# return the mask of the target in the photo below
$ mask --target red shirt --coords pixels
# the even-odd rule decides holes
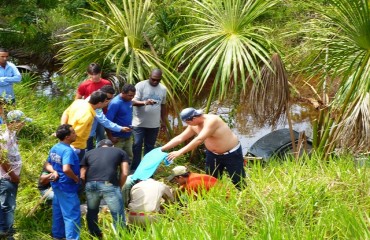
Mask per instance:
[[[189,193],[194,192],[198,193],[197,192],[201,189],[203,189],[207,190],[207,191],[217,183],[217,179],[215,177],[205,174],[190,173],[189,176],[189,177],[185,185],[181,186],[184,187]]]
[[[112,85],[110,81],[101,78],[99,82],[94,82],[90,79],[89,79],[85,81],[80,84],[77,91],[82,97],[86,99],[87,97],[91,95],[91,93],[97,90],[98,90],[105,85]]]

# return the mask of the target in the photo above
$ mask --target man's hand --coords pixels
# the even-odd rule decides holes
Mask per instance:
[[[122,127],[121,130],[123,132],[130,132],[133,130],[129,127]],[[112,140],[112,142],[113,142],[113,141]]]
[[[10,180],[13,184],[14,183],[18,184],[20,181],[20,177],[19,176],[15,174],[11,174],[10,176]]]
[[[182,155],[180,151],[173,151],[169,153],[167,157],[168,160],[172,161],[176,158]]]

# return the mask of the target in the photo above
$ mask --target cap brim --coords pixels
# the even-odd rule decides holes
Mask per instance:
[[[173,175],[171,175],[167,177],[167,181],[172,182],[176,176],[172,174]]]

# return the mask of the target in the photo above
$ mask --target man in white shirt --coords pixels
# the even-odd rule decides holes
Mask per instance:
[[[133,186],[131,190],[130,196],[130,200],[128,206],[129,211],[128,216],[128,223],[138,225],[144,226],[148,223],[152,223],[156,221],[159,217],[159,213],[164,213],[161,209],[161,202],[162,198],[165,200],[172,202],[174,199],[173,194],[170,187],[160,182],[150,178],[146,180],[140,181]]]

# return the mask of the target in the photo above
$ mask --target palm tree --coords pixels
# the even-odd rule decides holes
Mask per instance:
[[[314,127],[314,144],[319,151],[323,151],[326,157],[338,147],[349,149],[354,152],[363,151],[369,151],[370,147],[370,32],[370,12],[368,0],[327,0],[332,8],[322,9],[318,9],[323,15],[312,30],[317,34],[314,52],[319,54],[319,55],[309,69],[318,75],[328,73],[334,81],[340,81],[340,87],[333,100],[326,108],[321,110],[320,117],[317,121]],[[326,53],[328,58],[323,57]]]
[[[70,27],[64,36],[65,40],[59,43],[64,46],[59,53],[59,57],[64,63],[62,70],[67,75],[78,78],[85,73],[85,69],[88,64],[92,62],[99,62],[114,68],[117,76],[123,75],[126,82],[131,83],[146,79],[153,68],[160,68],[164,73],[163,82],[169,90],[170,99],[174,99],[174,95],[178,86],[178,81],[174,71],[163,61],[159,58],[157,54],[146,34],[151,27],[151,19],[153,15],[150,11],[151,4],[151,0],[140,0],[134,1],[128,0],[124,0],[119,4],[115,4],[109,0],[106,3],[108,7],[104,8],[93,1],[88,1],[91,5],[91,10],[86,9],[82,12],[86,20],[81,23]]]
[[[243,91],[247,89],[246,78],[257,81],[259,74],[261,64],[269,65],[271,43],[266,38],[267,28],[256,25],[256,20],[278,2],[274,0],[270,1],[266,0],[225,0],[202,1],[195,0],[184,6],[188,13],[185,17],[187,22],[177,36],[179,38],[183,38],[169,53],[169,57],[175,65],[184,67],[182,78],[186,87],[189,91],[188,105],[193,105],[194,101],[193,97],[200,93],[206,84],[211,84],[211,90],[208,97],[206,111],[208,112],[211,103],[217,91],[220,100],[230,95],[230,88],[235,93],[239,93],[240,85]]]

